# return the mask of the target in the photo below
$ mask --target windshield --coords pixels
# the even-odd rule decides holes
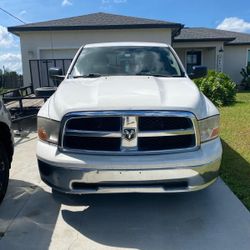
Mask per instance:
[[[102,47],[84,48],[78,57],[71,73],[71,77],[93,77],[104,76],[127,75],[150,75],[166,77],[182,77],[184,75],[176,59],[168,47],[134,47],[130,46],[124,47],[116,46],[118,47]]]

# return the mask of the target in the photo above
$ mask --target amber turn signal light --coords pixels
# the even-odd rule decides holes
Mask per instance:
[[[42,141],[47,141],[48,139],[49,138],[47,133],[44,128],[43,129],[42,127],[38,129],[38,135],[39,139],[44,140]]]
[[[212,130],[211,137],[212,138],[217,137],[219,134],[219,128],[215,128]]]

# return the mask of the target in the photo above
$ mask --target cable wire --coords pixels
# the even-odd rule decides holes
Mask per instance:
[[[10,16],[16,19],[24,24],[26,24],[26,23],[16,16],[12,14],[4,9],[0,7],[0,11],[1,10]]]

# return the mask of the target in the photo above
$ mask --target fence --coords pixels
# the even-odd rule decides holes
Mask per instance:
[[[54,86],[54,82],[49,78],[48,70],[52,67],[57,67],[62,69],[63,74],[66,74],[72,60],[73,59],[45,59],[37,60],[39,59],[29,60],[30,73],[31,79],[31,83],[33,87],[33,89],[35,89],[39,87],[49,87]]]

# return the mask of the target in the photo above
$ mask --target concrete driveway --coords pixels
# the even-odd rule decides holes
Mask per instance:
[[[10,183],[6,198],[0,207],[0,249],[60,249],[131,249],[152,250],[181,249],[196,250],[210,249],[227,250],[231,249],[250,250],[250,214],[237,198],[220,179],[212,186],[205,190],[193,193],[177,194],[139,194],[105,195],[72,196],[54,193],[40,180],[36,163],[35,150],[37,137],[35,132],[31,132],[26,138],[16,138],[16,144],[14,160],[12,166]]]

